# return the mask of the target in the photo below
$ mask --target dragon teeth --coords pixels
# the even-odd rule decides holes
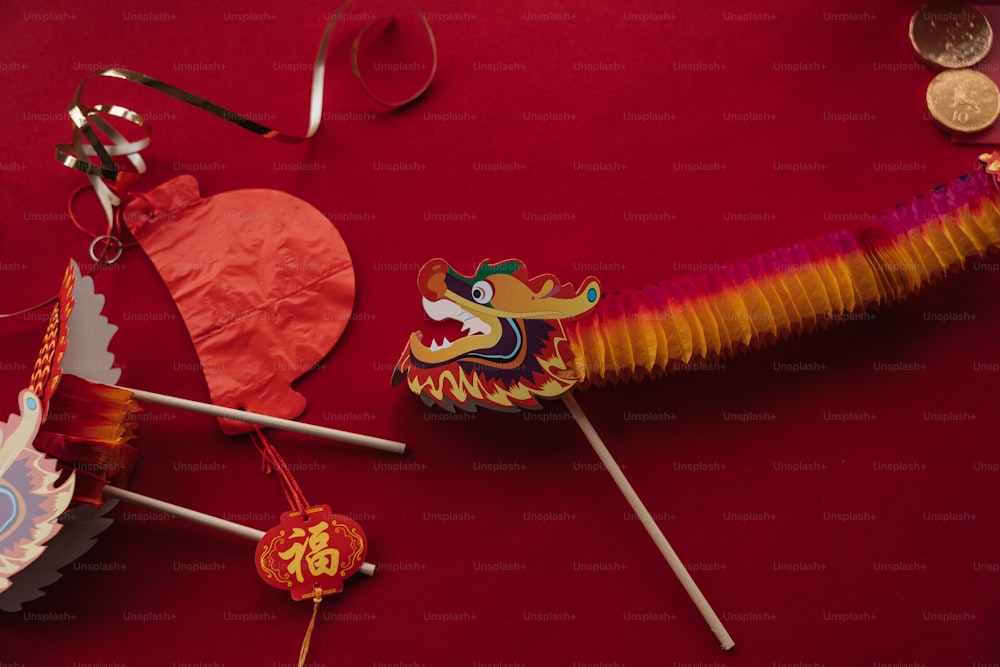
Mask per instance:
[[[444,349],[451,346],[452,342],[445,337],[440,344],[436,340],[432,340],[431,344],[428,349],[434,351]]]

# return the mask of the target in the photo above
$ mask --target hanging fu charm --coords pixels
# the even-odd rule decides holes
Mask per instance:
[[[342,592],[344,580],[358,571],[363,563],[367,549],[366,537],[359,524],[348,517],[334,514],[328,505],[317,505],[304,510],[283,512],[278,525],[266,532],[258,544],[255,556],[257,570],[264,581],[279,589],[288,590],[294,600],[312,599]]]

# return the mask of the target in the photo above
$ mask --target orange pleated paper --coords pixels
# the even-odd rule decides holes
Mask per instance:
[[[968,262],[1000,247],[1000,216],[997,189],[991,176],[977,171],[938,188],[856,229],[835,233],[728,264],[714,272],[697,274],[633,289],[605,294],[591,316],[566,325],[574,356],[573,364],[582,386],[641,379],[683,369],[686,365],[713,361],[781,339],[814,330],[904,298]]]

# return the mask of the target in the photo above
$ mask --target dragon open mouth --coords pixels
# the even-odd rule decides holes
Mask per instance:
[[[425,297],[422,301],[425,313],[434,323],[424,331],[415,332],[411,335],[410,346],[415,361],[430,365],[443,364],[462,357],[499,358],[507,357],[513,350],[513,346],[504,343],[512,337],[504,333],[508,328],[501,319],[484,314],[476,315],[463,308],[459,303],[446,298],[431,300]]]
[[[452,334],[452,338],[456,339],[467,336],[490,334],[491,326],[478,317],[464,310],[459,304],[447,299],[432,301],[425,297],[422,301],[424,310],[428,317],[435,321],[442,322],[451,322],[462,323],[458,334]],[[434,351],[447,347],[452,344],[445,335],[440,344],[433,340],[430,349]]]

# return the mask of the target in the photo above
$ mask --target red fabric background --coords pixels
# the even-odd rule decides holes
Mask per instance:
[[[737,641],[735,653],[724,654],[559,403],[540,413],[448,416],[387,382],[405,337],[423,321],[414,279],[420,263],[439,255],[468,272],[482,259],[522,258],[530,268],[576,282],[593,272],[607,288],[643,284],[849,225],[975,167],[979,147],[957,147],[928,122],[922,100],[932,74],[914,61],[905,33],[914,2],[657,3],[634,0],[626,4],[424,2],[441,48],[440,72],[427,96],[412,108],[388,114],[372,104],[351,79],[346,53],[353,32],[338,32],[330,65],[325,123],[313,141],[295,146],[273,144],[155,93],[112,80],[93,83],[87,101],[123,104],[152,118],[155,133],[141,189],[193,172],[206,195],[250,186],[283,189],[317,206],[343,234],[354,258],[358,288],[354,322],[323,365],[296,385],[310,401],[304,420],[406,441],[411,450],[404,458],[273,433],[308,496],[362,522],[379,572],[323,604],[308,665],[965,665],[1000,662],[997,415],[1000,265],[995,257],[880,315],[679,378],[581,394],[583,406]],[[66,220],[64,201],[84,179],[51,160],[52,145],[70,138],[64,109],[85,73],[113,64],[146,72],[289,132],[305,129],[309,65],[331,4],[182,2],[134,9],[130,4],[6,3],[1,9],[0,312],[15,310],[54,294],[68,255],[86,262],[86,239]],[[310,610],[256,579],[250,543],[124,505],[99,543],[25,612],[0,617],[0,665],[293,665]],[[277,482],[263,476],[248,440],[223,436],[210,419],[148,405],[134,490],[267,529],[285,507]],[[130,386],[207,400],[205,381],[174,305],[147,258],[136,249],[96,281],[119,330],[111,346]],[[2,413],[14,410],[41,336],[42,322],[27,316],[0,322]],[[395,62],[424,62],[417,40],[411,50],[383,52]],[[360,19],[382,13],[377,2],[352,7]],[[80,214],[99,228],[94,203],[81,199]]]

